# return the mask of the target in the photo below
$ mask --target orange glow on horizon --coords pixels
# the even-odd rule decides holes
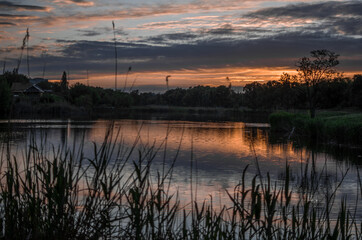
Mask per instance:
[[[151,71],[137,72],[137,70],[128,73],[126,89],[130,88],[133,84],[133,90],[140,86],[166,86],[165,82],[165,78],[167,75],[171,75],[169,83],[171,88],[178,87],[187,87],[199,85],[216,86],[227,85],[231,82],[232,86],[244,86],[249,83],[256,81],[261,82],[266,82],[272,80],[278,80],[283,73],[296,74],[296,70],[285,67],[269,68],[251,68],[229,67],[223,68],[213,68],[191,69],[186,69],[166,71]],[[70,86],[78,82],[87,85],[89,80],[89,85],[110,88],[114,87],[114,73],[93,73],[89,70],[89,79],[87,81],[86,72],[79,74],[70,74]],[[121,88],[123,88],[126,80],[126,73],[118,75],[117,85]],[[60,81],[60,77],[57,79],[51,77],[51,81]],[[226,80],[226,76],[229,78],[230,82]]]

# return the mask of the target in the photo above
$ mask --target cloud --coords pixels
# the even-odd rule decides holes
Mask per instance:
[[[47,7],[45,7],[34,5],[28,5],[16,4],[6,1],[0,1],[0,7],[4,9],[24,10],[39,11],[48,11],[51,10]]]
[[[145,44],[142,41],[133,43],[126,43],[122,42],[118,43],[118,55],[121,63],[119,69],[126,68],[129,64],[133,65],[140,71],[152,71],[160,70],[164,71],[182,69],[191,69],[221,67],[229,66],[240,67],[286,67],[293,68],[296,60],[300,57],[304,56],[308,56],[310,51],[316,49],[326,48],[336,52],[343,56],[362,56],[362,43],[359,39],[336,37],[335,38],[321,32],[292,32],[264,38],[253,40],[233,38],[213,38],[210,35],[208,38],[196,41],[191,44],[172,44],[164,46]],[[89,41],[58,41],[65,43],[64,48],[61,53],[66,62],[73,62],[72,66],[83,66],[89,64],[103,71],[112,71],[114,56],[114,46],[112,42]],[[354,70],[358,71],[358,65],[362,64],[361,57],[348,60],[341,64],[345,71]],[[159,40],[170,38],[170,35],[159,35]],[[188,38],[187,33],[177,35],[183,38]],[[122,59],[127,59],[127,61],[122,61]]]
[[[284,18],[288,17],[293,18],[318,19],[322,19],[335,16],[341,16],[345,17],[350,15],[362,17],[362,1],[338,1],[340,2],[332,1],[327,2],[304,4],[306,3],[289,5],[283,7],[267,8],[263,9],[244,15],[245,16],[253,18],[265,19],[270,18]]]
[[[23,15],[17,14],[19,15],[12,14],[8,14],[0,13],[0,17],[7,18],[27,18],[32,16],[27,15]]]
[[[179,32],[181,33],[176,33],[162,34],[155,36],[149,37],[142,41],[145,43],[157,44],[170,45],[174,44],[176,42],[183,43],[187,42],[190,44],[194,41],[196,41],[200,36],[199,34],[187,32]]]
[[[235,32],[235,28],[230,24],[223,24],[222,26],[217,28],[208,30],[207,33],[209,33],[219,35],[229,35],[234,33]]]
[[[43,20],[45,22],[49,22],[49,20],[62,20],[67,19],[70,21],[84,21],[107,20],[117,20],[135,18],[151,17],[167,15],[173,15],[189,13],[196,13],[212,11],[225,11],[239,9],[243,9],[247,7],[239,4],[234,1],[229,1],[235,3],[228,5],[224,5],[219,3],[214,5],[206,4],[205,1],[193,1],[195,2],[187,3],[149,4],[135,5],[131,5],[131,7],[127,7],[122,5],[118,5],[110,9],[98,11],[90,13],[85,13],[79,12],[76,14],[69,15],[65,15],[45,17]],[[74,3],[82,4],[86,2],[82,0],[58,0],[55,2],[62,4],[66,3],[67,4]]]
[[[21,23],[26,21],[29,22],[38,19],[38,17],[36,16],[27,15],[19,14],[10,14],[0,13],[0,22],[4,23],[0,25],[5,26],[16,26]]]
[[[252,21],[264,22],[277,25],[283,25],[286,23],[290,23],[290,28],[295,27],[303,28],[306,31],[319,31],[323,30],[329,34],[346,35],[362,35],[362,1],[343,1],[339,2],[333,1],[328,1],[328,2],[305,4],[306,3],[289,5],[283,7],[269,8],[262,9],[242,16],[248,18]]]
[[[79,32],[84,36],[90,37],[99,36],[105,34],[113,34],[113,29],[110,27],[96,27],[92,29],[82,29],[76,30]],[[116,35],[120,35],[124,36],[129,34],[127,33],[122,29],[117,28],[116,30],[115,28]]]
[[[180,78],[179,86],[184,85],[217,83],[225,80],[225,75],[241,84],[250,80],[265,80],[276,79],[282,71],[295,69],[295,63],[300,57],[309,56],[310,50],[325,48],[336,52],[341,55],[339,70],[347,72],[358,72],[362,63],[362,43],[360,39],[332,36],[322,32],[295,31],[252,40],[237,38],[220,38],[219,34],[193,33],[184,32],[172,35],[168,34],[156,36],[162,41],[166,39],[179,38],[186,39],[195,37],[197,39],[191,43],[187,42],[163,45],[155,45],[146,40],[130,42],[118,42],[118,67],[120,74],[125,73],[129,66],[140,76],[137,82],[145,85],[154,83],[154,79],[163,79],[166,72],[176,78],[178,73]],[[45,61],[47,64],[47,74],[61,77],[61,71],[68,69],[75,80],[78,75],[81,79],[86,69],[91,69],[93,75],[108,75],[103,79],[112,79],[114,68],[114,43],[110,41],[91,41],[59,40],[55,43],[60,47],[56,55],[50,52],[45,56],[31,57],[32,72],[41,72]],[[259,69],[270,69],[263,72],[254,72]],[[106,86],[104,82],[99,81],[97,85]],[[271,75],[271,69],[280,69]],[[214,73],[210,69],[220,69]],[[243,72],[236,71],[243,68]],[[227,69],[233,69],[232,73]]]
[[[90,1],[80,0],[56,0],[55,3],[62,5],[67,4],[65,5],[70,4],[75,4],[79,6],[86,6],[84,7],[94,6],[94,2]]]
[[[357,35],[362,36],[362,18],[352,17],[348,18],[344,18],[332,19],[326,25],[335,32],[344,35]]]
[[[176,3],[172,2],[164,3],[155,3],[149,2],[145,4],[114,4],[110,7],[108,2],[108,4],[96,6],[94,2],[85,0],[55,0],[52,2],[61,7],[58,9],[54,7],[54,14],[40,15],[36,18],[31,19],[31,23],[28,18],[26,24],[36,24],[41,27],[49,27],[58,26],[61,24],[66,25],[70,23],[79,25],[91,22],[102,21],[121,20],[133,18],[140,18],[161,16],[170,15],[179,15],[189,13],[196,14],[208,12],[215,12],[242,10],[250,6],[250,4],[241,4],[234,0],[229,0],[227,4],[223,4],[218,1],[211,1],[199,0],[183,3]],[[95,6],[94,8],[89,8],[89,11],[84,11],[84,9],[75,8],[67,6],[68,4],[82,6]],[[195,20],[188,20],[191,24],[195,25]],[[60,10],[62,8],[69,8],[64,11]],[[97,33],[88,33],[91,35]],[[205,24],[205,19],[202,24]],[[21,22],[22,24],[26,22]]]
[[[9,22],[0,22],[0,25],[5,26],[12,26],[16,25],[16,24]]]

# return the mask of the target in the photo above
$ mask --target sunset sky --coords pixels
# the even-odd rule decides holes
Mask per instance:
[[[340,54],[338,70],[348,76],[362,72],[362,1],[308,1],[258,0],[254,1],[228,0],[195,0],[191,1],[141,0],[128,1],[118,0],[13,0],[0,2],[0,58],[2,70],[4,62],[7,71],[15,68],[20,55],[20,48],[28,26],[30,32],[29,51],[30,77],[42,77],[45,65],[45,78],[53,80],[60,79],[64,70],[69,71],[71,83],[79,82],[87,83],[87,69],[89,73],[89,85],[105,87],[114,87],[114,47],[112,25],[114,20],[116,29],[118,61],[118,87],[124,87],[128,67],[132,65],[132,70],[128,76],[127,89],[134,83],[134,89],[153,91],[166,90],[165,77],[170,74],[169,87],[187,87],[197,85],[227,85],[227,76],[234,86],[242,86],[253,81],[277,80],[283,72],[294,73],[296,60],[304,56],[308,56],[310,51],[316,49],[327,49]],[[19,72],[27,74],[27,50],[25,49]]]

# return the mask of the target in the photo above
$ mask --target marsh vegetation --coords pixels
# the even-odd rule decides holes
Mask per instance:
[[[0,202],[1,200],[1,238],[6,239],[107,239],[112,238],[133,239],[336,239],[361,238],[361,214],[359,210],[361,194],[361,181],[358,169],[355,173],[355,188],[353,197],[340,193],[350,172],[349,167],[336,169],[334,177],[330,175],[327,162],[321,164],[312,153],[296,170],[293,162],[283,161],[278,177],[264,168],[260,158],[256,152],[260,147],[253,137],[249,138],[250,148],[246,149],[253,157],[251,164],[245,164],[238,175],[238,183],[223,190],[226,197],[225,201],[220,202],[212,195],[200,195],[202,190],[197,179],[202,163],[197,160],[197,146],[189,142],[172,143],[172,131],[166,130],[169,135],[159,142],[155,141],[145,142],[140,128],[132,141],[112,124],[103,132],[99,132],[99,126],[94,129],[97,140],[90,144],[84,140],[90,136],[80,134],[73,142],[66,140],[53,146],[47,139],[52,136],[52,131],[48,132],[49,136],[36,128],[28,130],[32,133],[19,153],[12,134],[2,145]],[[191,191],[186,199],[179,191],[174,182],[179,170],[177,166],[180,157],[188,167],[187,182]],[[183,144],[190,144],[188,153],[185,157]],[[189,130],[186,124],[186,130],[180,130],[176,135]]]

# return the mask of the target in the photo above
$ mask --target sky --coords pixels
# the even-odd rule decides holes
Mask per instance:
[[[31,77],[44,77],[51,80],[60,80],[63,71],[68,71],[71,84],[78,82],[107,88],[115,88],[115,50],[114,33],[116,34],[117,56],[117,88],[127,90],[162,91],[166,89],[165,77],[169,75],[169,84],[171,88],[204,85],[212,86],[227,85],[231,82],[233,87],[243,86],[254,81],[264,82],[278,79],[283,72],[295,74],[296,63],[301,57],[310,55],[310,51],[318,49],[327,49],[340,55],[337,70],[348,76],[362,72],[362,1],[315,1],[255,0],[251,1],[233,0],[146,0],[125,1],[121,0],[9,0],[0,2],[0,60],[2,69],[13,70],[16,66],[21,54],[22,43],[28,27],[30,36],[28,46],[24,50],[19,72],[28,75],[27,60],[29,58],[29,72]],[[113,33],[112,20],[116,25]]]

